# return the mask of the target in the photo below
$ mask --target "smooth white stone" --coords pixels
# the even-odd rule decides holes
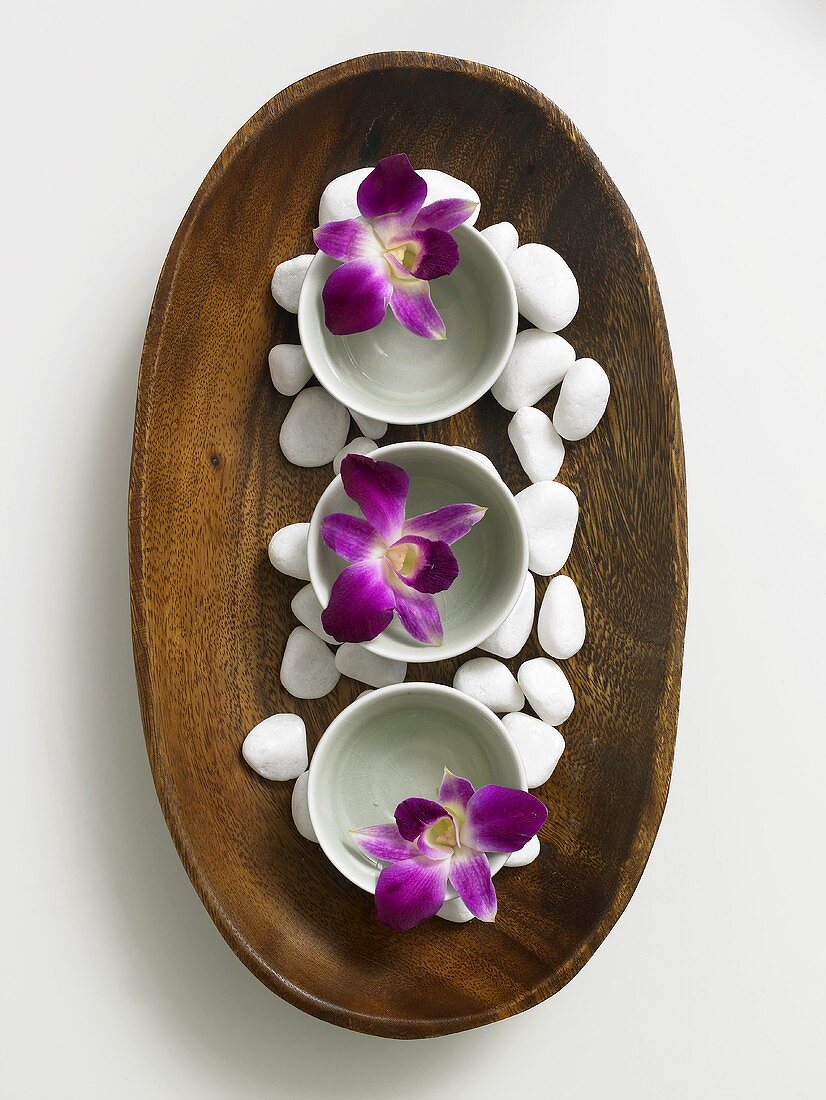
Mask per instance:
[[[360,217],[360,213],[357,203],[357,191],[362,181],[372,172],[373,168],[369,167],[356,170],[336,178],[328,184],[321,196],[319,207],[319,226],[331,221]],[[466,183],[439,170],[417,169],[427,184],[426,205],[444,198],[464,198],[479,203],[478,193]],[[479,215],[479,206],[466,224],[474,225]]]
[[[271,377],[274,386],[278,392],[286,396],[294,396],[305,386],[312,376],[312,370],[306,355],[301,345],[281,344],[270,349],[268,360]]]
[[[531,707],[542,720],[555,727],[563,723],[572,713],[575,703],[574,696],[563,670],[553,659],[539,657],[525,662],[520,668],[517,675],[518,681]]]
[[[553,420],[558,433],[566,440],[579,441],[595,429],[605,411],[610,394],[610,380],[601,365],[591,358],[584,358],[576,361],[565,376],[556,405]]]
[[[296,314],[298,310],[301,287],[309,267],[315,255],[304,254],[283,262],[277,266],[272,277],[271,288],[272,295],[276,302],[290,313]]]
[[[438,911],[436,916],[449,921],[457,923],[465,923],[474,919],[473,915],[462,900],[458,897],[454,899],[446,900],[443,905]]]
[[[382,438],[386,433],[388,429],[388,424],[384,421],[358,413],[351,409],[350,411],[351,415],[364,436],[372,440],[377,440]]]
[[[367,688],[361,692],[356,696],[356,699],[362,698],[364,696],[371,694],[375,689],[371,688]]]
[[[357,191],[361,183],[373,170],[371,166],[352,171],[334,179],[328,184],[322,193],[319,205],[319,226],[334,221],[355,218],[360,216],[356,200]]]
[[[566,262],[556,251],[542,244],[530,243],[517,248],[506,261],[515,287],[519,312],[530,322],[546,332],[556,332],[569,324],[575,315],[579,304],[579,292],[575,276]]]
[[[282,424],[279,439],[282,452],[288,461],[300,467],[317,467],[330,463],[346,443],[350,425],[350,415],[346,407],[337,401],[321,386],[303,390],[296,397]]]
[[[366,455],[377,449],[377,445],[373,440],[363,437],[356,437],[345,445],[334,458],[333,463],[333,471],[337,476],[340,472],[341,464],[346,455],[353,453],[357,454]]]
[[[268,557],[273,567],[286,575],[302,580],[309,580],[308,553],[308,545],[309,523],[291,523],[273,534],[268,546]]]
[[[557,659],[568,659],[580,650],[585,640],[586,626],[583,607],[577,587],[573,580],[565,575],[558,575],[550,581],[542,602],[538,618],[538,639],[545,652]]]
[[[575,360],[575,351],[569,342],[559,335],[527,328],[517,334],[512,352],[502,373],[492,387],[491,393],[500,405],[514,412],[524,407],[534,405],[562,381]]]
[[[297,830],[303,838],[318,844],[317,837],[313,828],[309,812],[308,797],[307,788],[308,790],[309,771],[307,770],[298,777],[293,789],[291,803],[292,816]]]
[[[280,678],[283,686],[294,698],[307,699],[321,698],[334,689],[340,678],[333,654],[326,644],[315,634],[304,626],[296,626],[287,639],[280,670]]]
[[[491,471],[501,478],[501,474],[488,456],[476,450],[458,445],[454,445],[454,449],[465,453],[480,461]]]
[[[247,734],[242,746],[242,755],[247,764],[260,775],[269,780],[282,781],[296,779],[308,766],[307,738],[305,724],[299,716],[292,713],[279,713],[262,720]]]
[[[503,658],[510,659],[520,652],[529,638],[533,625],[535,609],[535,581],[532,573],[528,571],[519,597],[513,609],[501,625],[479,645],[479,648]]]
[[[531,407],[523,407],[515,413],[508,426],[508,435],[523,469],[533,483],[544,480],[553,480],[558,473],[565,456],[564,444],[548,416],[539,409]]]
[[[578,503],[574,493],[566,486],[556,481],[542,481],[527,487],[515,495],[515,501],[520,510],[527,532],[529,548],[529,568],[538,575],[550,576],[559,571],[565,563],[570,553],[578,518]]]
[[[478,657],[465,662],[454,674],[453,687],[484,704],[496,713],[520,710],[524,706],[525,698],[519,685],[508,668],[499,661],[489,657]]]
[[[403,682],[407,673],[407,663],[390,659],[369,651],[359,644],[351,643],[343,643],[336,654],[335,661],[338,671],[352,679],[376,688]]]
[[[487,239],[504,261],[516,250],[519,244],[518,232],[511,222],[504,221],[490,226],[480,232]]]
[[[534,861],[538,856],[540,852],[540,842],[538,836],[534,836],[525,846],[517,851],[510,854],[506,861],[505,866],[510,867],[522,867],[527,865]]]
[[[552,725],[524,713],[505,714],[502,720],[522,756],[529,790],[540,787],[550,778],[563,752],[565,745],[562,735]]]
[[[311,585],[307,584],[295,594],[291,602],[292,611],[298,621],[328,644],[335,646],[339,644],[336,640],[324,630],[321,621],[322,607]]]

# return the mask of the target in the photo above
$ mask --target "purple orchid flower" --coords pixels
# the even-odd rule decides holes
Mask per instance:
[[[335,335],[346,335],[372,329],[384,319],[388,304],[399,322],[415,335],[433,339],[446,338],[445,324],[431,300],[429,281],[451,273],[459,262],[459,247],[450,232],[470,217],[478,204],[470,199],[445,199],[423,206],[427,191],[426,181],[413,170],[406,153],[384,158],[362,182],[356,195],[361,218],[330,222],[314,230],[314,241],[320,250],[343,264],[329,275],[322,293],[327,328]]]
[[[547,817],[547,809],[539,799],[524,791],[489,784],[476,791],[471,783],[445,769],[437,801],[416,797],[403,800],[395,810],[395,822],[351,830],[356,841],[368,855],[387,864],[380,872],[375,894],[377,922],[396,930],[407,930],[436,914],[444,903],[448,881],[473,915],[484,922],[493,922],[497,911],[497,898],[486,853],[510,853],[520,849],[539,832]]]
[[[322,625],[329,634],[341,642],[363,642],[373,639],[389,625],[395,612],[411,637],[430,646],[443,644],[443,627],[434,594],[448,589],[459,573],[459,565],[450,547],[482,519],[487,509],[470,503],[451,505],[405,520],[405,507],[409,489],[409,476],[402,468],[392,463],[353,453],[346,456],[341,465],[340,474],[345,492],[359,507],[365,518],[334,512],[322,520],[321,538],[336,554],[350,562],[333,584],[327,608],[322,612]]]

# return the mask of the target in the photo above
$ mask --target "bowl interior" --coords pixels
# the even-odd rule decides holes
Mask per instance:
[[[406,514],[409,518],[454,503],[474,503],[487,507],[487,514],[470,532],[451,546],[460,566],[460,574],[449,589],[435,596],[444,626],[444,646],[438,647],[423,645],[410,637],[395,616],[389,627],[374,640],[363,644],[372,651],[390,658],[412,662],[439,661],[472,649],[501,624],[519,597],[527,568],[527,541],[523,523],[510,491],[498,476],[472,456],[448,446],[432,443],[413,442],[390,445],[376,450],[369,457],[391,461],[403,467],[411,478]],[[347,564],[323,543],[320,535],[321,519],[335,511],[359,515],[358,506],[345,494],[340,476],[328,486],[314,512],[309,533],[309,564],[313,587],[322,605],[326,607],[334,580]]]
[[[373,893],[381,865],[365,854],[353,840],[349,829],[391,821],[397,805],[408,796],[436,797],[445,767],[471,781],[477,788],[489,783],[525,789],[525,778],[519,755],[502,723],[486,708],[449,687],[425,684],[403,684],[374,691],[359,699],[343,711],[324,734],[312,758],[309,785],[310,813],[318,839],[327,857],[351,882]],[[489,856],[492,872],[498,871],[507,857],[496,854]]]
[[[389,311],[383,322],[373,330],[344,337],[332,335],[324,324],[322,288],[337,263],[320,252],[311,264],[302,289],[299,313],[300,338],[318,379],[340,401],[359,412],[396,424],[411,424],[441,420],[471,405],[494,384],[509,356],[516,333],[517,313],[514,288],[500,257],[480,233],[467,225],[454,230],[462,258],[451,276],[431,281],[432,300],[445,320],[447,340],[426,340],[407,331]]]

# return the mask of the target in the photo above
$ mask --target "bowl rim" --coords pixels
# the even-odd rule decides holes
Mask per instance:
[[[317,284],[319,267],[330,258],[318,250],[309,266],[302,284],[297,315],[300,342],[315,377],[323,388],[347,408],[361,415],[402,426],[440,422],[467,409],[488,392],[501,375],[512,352],[518,325],[518,309],[515,288],[504,261],[480,230],[465,223],[451,231],[459,236],[459,244],[463,235],[474,235],[507,296],[509,320],[507,338],[503,338],[503,349],[495,361],[494,367],[483,374],[466,398],[445,402],[434,409],[416,409],[409,411],[400,404],[393,419],[388,418],[386,409],[362,399],[358,392],[353,392],[326,368],[326,361],[316,353],[315,340],[323,339],[314,309],[314,295],[322,290]]]
[[[364,876],[354,877],[350,863],[331,854],[331,845],[323,827],[319,827],[318,813],[322,795],[319,789],[319,766],[323,764],[337,736],[363,710],[381,705],[391,699],[401,696],[428,696],[454,700],[477,716],[491,735],[500,738],[516,767],[519,778],[519,789],[527,791],[527,778],[523,761],[517,746],[500,717],[479,701],[451,686],[426,682],[410,681],[378,688],[359,696],[335,717],[320,738],[310,760],[307,793],[309,816],[317,840],[326,858],[344,877],[367,893],[374,894],[377,878],[368,864],[364,865]],[[487,853],[493,876],[504,866],[508,857],[508,853]],[[456,890],[449,884],[445,900],[453,900],[458,896]],[[339,853],[340,847],[335,845],[335,852]]]
[[[436,646],[426,646],[413,640],[389,643],[385,631],[372,640],[358,643],[371,652],[393,660],[404,660],[412,664],[427,664],[449,659],[468,653],[475,648],[500,626],[515,607],[524,585],[529,563],[528,537],[524,521],[513,494],[498,473],[492,472],[483,461],[464,451],[445,444],[427,441],[411,440],[383,445],[366,456],[376,460],[387,460],[399,452],[412,449],[448,453],[450,458],[470,468],[476,477],[490,485],[501,497],[503,506],[514,520],[519,540],[519,563],[511,599],[507,600],[507,612],[497,620],[492,618],[489,628],[472,634],[470,643]],[[340,472],[324,490],[314,509],[309,523],[308,538],[308,569],[313,590],[322,607],[326,607],[331,590],[323,580],[320,560],[323,543],[320,532],[322,520],[329,510],[329,502],[342,488]],[[404,647],[406,656],[400,655],[397,647]]]

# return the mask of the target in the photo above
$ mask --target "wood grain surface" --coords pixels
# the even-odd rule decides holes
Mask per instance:
[[[673,758],[686,608],[686,503],[678,399],[663,311],[648,253],[630,211],[581,135],[560,110],[520,79],[480,65],[427,54],[391,53],[358,58],[314,75],[276,95],[232,139],[198,191],[171,246],[154,300],[141,364],[129,506],[132,612],[136,669],[147,747],[160,802],[185,868],[218,928],[244,963],[271,989],[300,1008],[332,1023],[385,1037],[416,1038],[459,1031],[512,1015],[554,994],[584,965],[617,920],[641,876],[663,812]],[[582,516],[568,566],[583,598],[589,631],[585,647],[566,666],[578,705],[562,728],[567,748],[550,782],[538,792],[550,808],[539,859],[526,868],[497,875],[500,911],[495,925],[429,922],[404,935],[377,926],[371,898],[346,881],[292,826],[289,784],[267,783],[244,766],[239,750],[246,732],[265,715],[287,709],[303,716],[313,746],[333,717],[363,689],[345,678],[329,697],[305,703],[288,697],[279,684],[280,657],[293,623],[289,604],[301,583],[280,575],[267,563],[266,542],[279,526],[306,519],[333,471],[292,468],[280,454],[277,435],[291,401],[274,392],[266,357],[274,342],[298,342],[296,321],[274,305],[269,279],[278,262],[311,249],[320,191],[331,178],[403,150],[416,166],[442,169],[472,183],[482,198],[479,228],[507,218],[523,240],[551,244],[570,262],[582,288],[579,313],[564,334],[578,351],[603,363],[614,387],[606,415],[591,437],[570,445],[559,478],[578,495]],[[448,422],[391,430],[383,442],[415,438],[476,447],[492,457],[514,492],[528,484],[505,434],[510,415],[489,397]],[[411,669],[408,678],[451,683],[458,659]],[[511,668],[540,653],[535,632]],[[555,392],[541,406],[552,411]]]

